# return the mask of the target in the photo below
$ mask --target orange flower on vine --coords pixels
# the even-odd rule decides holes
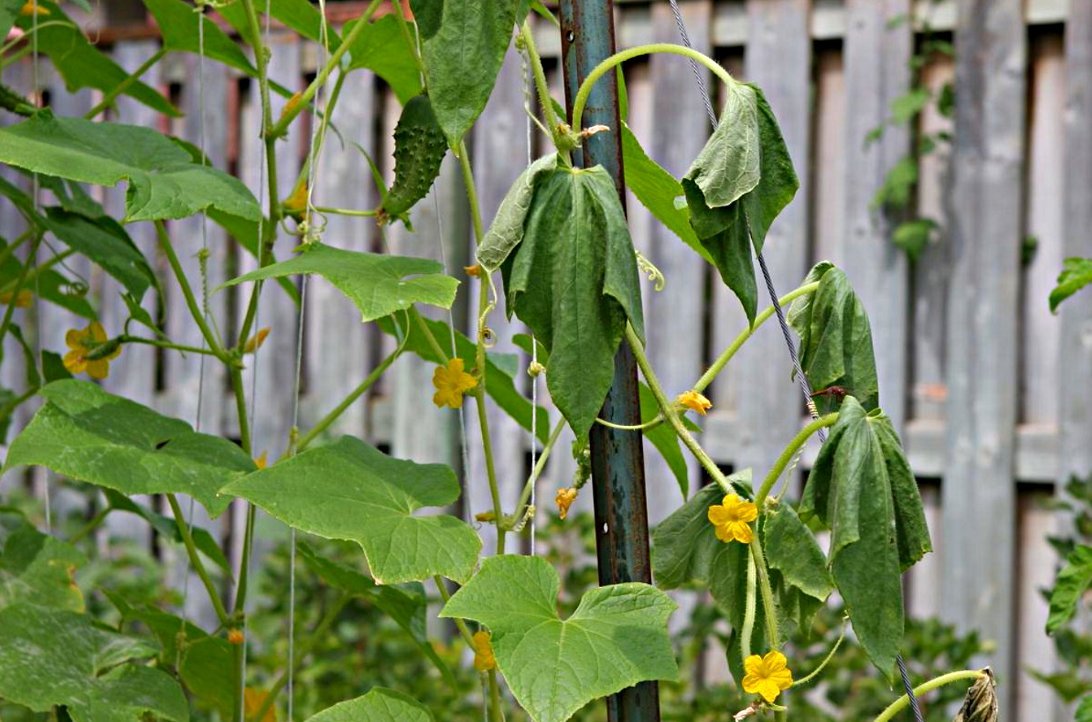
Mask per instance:
[[[33,298],[33,291],[23,288],[16,294],[11,291],[6,291],[0,294],[0,305],[6,306],[12,304],[14,298],[14,306],[18,308],[27,308],[32,304]]]
[[[781,652],[774,650],[763,656],[751,655],[744,660],[745,675],[742,682],[742,686],[747,693],[760,695],[768,703],[772,703],[782,691],[792,686],[793,680],[792,673],[787,667],[787,659]]]
[[[248,339],[244,345],[243,354],[250,354],[256,352],[262,345],[268,336],[271,330],[269,327],[263,327],[256,332],[255,335]]]
[[[70,350],[63,358],[63,364],[68,371],[74,374],[86,372],[91,378],[102,380],[109,376],[109,362],[118,357],[121,352],[121,345],[116,341],[109,341],[101,323],[93,320],[86,329],[79,330],[73,329],[66,332],[65,341]]]
[[[37,15],[40,16],[47,16],[51,14],[50,10],[42,6],[33,0],[27,0],[20,10],[20,15],[26,17]]]
[[[463,359],[459,358],[453,358],[444,365],[438,366],[435,370],[433,377],[433,384],[436,390],[432,402],[438,407],[447,406],[454,409],[462,408],[464,394],[477,386],[477,380],[470,374],[465,372]]]
[[[753,540],[753,529],[750,525],[757,517],[757,508],[755,504],[733,493],[725,496],[721,505],[714,505],[710,506],[707,513],[709,521],[713,524],[717,538],[725,542],[738,541],[747,545]]]
[[[711,402],[708,398],[694,390],[689,390],[679,395],[676,399],[676,403],[685,408],[696,412],[704,416],[712,406]]]
[[[556,494],[555,501],[557,505],[560,519],[564,520],[567,516],[570,507],[577,497],[578,491],[576,488],[570,487],[559,489]]]
[[[474,660],[474,666],[480,672],[487,672],[496,668],[496,662],[493,650],[491,644],[491,634],[484,630],[479,630],[473,634],[473,643],[475,655]]]

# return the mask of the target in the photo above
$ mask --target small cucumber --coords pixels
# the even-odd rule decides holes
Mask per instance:
[[[447,151],[447,143],[435,116],[428,96],[423,94],[410,99],[404,107],[394,132],[395,179],[380,209],[390,218],[401,217],[427,194],[439,173],[442,161]]]

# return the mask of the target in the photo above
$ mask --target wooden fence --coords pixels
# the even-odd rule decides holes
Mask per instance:
[[[924,160],[915,199],[920,213],[942,220],[940,237],[915,265],[890,242],[891,223],[872,203],[888,169],[908,152],[916,134],[893,126],[874,144],[864,140],[912,83],[910,60],[919,42],[910,23],[891,22],[911,11],[911,0],[685,0],[681,6],[695,46],[718,57],[734,74],[761,85],[777,115],[802,180],[801,191],[773,227],[766,248],[774,279],[783,293],[796,285],[813,262],[827,258],[844,267],[871,314],[884,407],[900,429],[922,488],[937,551],[908,574],[907,602],[913,615],[939,615],[990,638],[1010,720],[1064,719],[1049,690],[1026,673],[1055,665],[1040,588],[1050,582],[1057,562],[1046,540],[1057,524],[1046,504],[1070,475],[1092,474],[1092,292],[1073,297],[1054,317],[1045,302],[1065,256],[1092,254],[1092,0],[970,0],[914,3],[941,35],[954,34],[958,57],[932,59],[922,76],[933,89],[955,78],[955,125],[930,107],[921,119],[922,130],[952,129],[955,143]],[[666,275],[666,290],[645,292],[650,357],[670,392],[684,391],[745,323],[737,304],[708,267],[631,198],[629,205],[634,242]],[[711,389],[715,408],[704,421],[703,441],[720,464],[765,469],[802,422],[802,405],[779,330],[764,326]],[[208,155],[258,189],[260,169],[257,86],[207,63],[202,84],[196,57],[171,56],[150,75],[188,114],[170,122],[124,99],[112,119],[164,128],[196,142],[203,101]],[[332,289],[317,281],[307,288],[300,423],[306,426],[343,397],[392,345]],[[338,425],[403,457],[460,462],[459,416],[431,406],[430,366],[405,357]],[[627,65],[630,124],[652,157],[680,176],[704,143],[710,128],[688,64],[675,56]],[[321,162],[315,194],[322,205],[365,208],[378,203],[365,165],[351,143],[358,143],[391,170],[390,134],[399,106],[381,82],[363,72],[351,75],[333,117],[343,142],[331,138]],[[221,370],[210,364],[200,384],[199,360],[128,346],[104,384],[111,390],[193,421],[201,388],[201,430],[234,434],[234,415]],[[415,234],[392,228],[386,240],[372,224],[330,217],[324,240],[332,245],[436,257],[456,276],[470,255],[469,222],[457,170],[449,162],[434,192],[414,213]],[[512,52],[472,139],[473,164],[487,220],[527,158],[523,68]],[[295,306],[275,287],[265,294],[260,323],[274,330],[247,375],[256,374],[255,447],[275,455],[283,449],[291,422],[297,330]],[[490,412],[506,506],[512,505],[528,469],[529,435],[495,410]],[[619,45],[679,40],[666,1],[619,3]],[[315,65],[314,47],[277,35],[270,74],[289,88],[302,88]],[[657,522],[682,501],[674,480],[653,450],[648,454],[650,519]],[[227,246],[218,227],[208,226],[210,286],[252,264]],[[107,330],[115,333],[126,315],[114,282],[87,268],[74,269],[89,278]],[[171,337],[180,343],[201,344],[176,289],[168,282],[164,314]],[[283,198],[305,151],[307,125],[301,122],[279,147]],[[80,114],[97,100],[87,91],[68,96],[57,79],[44,71],[43,83],[58,113]],[[153,33],[116,40],[112,52],[130,70],[157,49]],[[52,308],[42,308],[40,325],[44,347],[60,350],[74,319]],[[540,486],[543,508],[573,471],[562,445]],[[468,450],[469,509],[488,507],[482,458]],[[211,296],[212,311],[226,329],[238,322],[240,298],[225,291]],[[181,254],[196,277],[201,220],[172,224],[193,252]],[[559,98],[556,30],[543,23],[537,33]],[[0,374],[6,387],[21,381],[20,355],[9,347]],[[150,227],[136,223],[128,230],[150,258],[157,258]],[[14,238],[21,223],[9,205],[1,205],[0,234]],[[219,527],[227,544],[237,545],[238,508]],[[477,300],[462,295],[454,316],[465,329]],[[7,68],[3,82],[30,87],[26,65]],[[492,320],[505,351],[514,327],[497,312]],[[123,208],[121,190],[103,196],[111,211]],[[1033,256],[1023,252],[1029,235],[1039,241]],[[294,240],[282,236],[278,253],[287,255]],[[468,412],[464,421],[473,439],[477,420]],[[138,533],[119,520],[114,533]]]

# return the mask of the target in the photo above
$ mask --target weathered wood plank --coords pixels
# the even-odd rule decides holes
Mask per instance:
[[[945,584],[943,610],[962,629],[977,628],[998,646],[989,660],[999,677],[1004,719],[1012,719],[1011,697],[1016,676],[1013,655],[1014,602],[1013,589],[1015,498],[1012,480],[1014,468],[1013,439],[1016,422],[1016,356],[1023,173],[1024,164],[1026,32],[1019,0],[967,0],[961,2],[956,41],[956,146],[953,153],[955,183],[948,225],[951,229],[952,281],[949,291],[948,347],[948,464],[943,482],[944,536],[943,560]]]
[[[1016,571],[1019,583],[1016,589],[1017,619],[1013,652],[1019,661],[1019,676],[1015,681],[1015,706],[1010,718],[1017,720],[1036,720],[1049,719],[1057,697],[1050,687],[1031,676],[1030,671],[1049,672],[1057,663],[1053,640],[1044,634],[1050,607],[1041,590],[1053,586],[1058,559],[1047,538],[1057,533],[1057,513],[1048,506],[1053,493],[1048,489],[1019,493],[1018,501],[1017,524],[1014,534],[1018,540],[1017,547]],[[1056,720],[1068,719],[1058,716]]]
[[[911,150],[907,127],[888,127],[878,141],[865,143],[870,131],[885,124],[892,101],[904,94],[910,86],[909,60],[914,48],[910,24],[890,22],[910,12],[910,0],[848,0],[846,4],[846,30],[844,50],[845,96],[851,106],[845,117],[844,165],[846,171],[844,228],[847,234],[843,265],[871,320],[881,405],[897,429],[901,429],[905,414],[904,392],[907,373],[908,268],[906,254],[891,242],[891,232],[897,222],[872,203],[889,170]]]
[[[826,48],[816,51],[815,143],[811,171],[814,179],[811,223],[812,229],[813,257],[817,260],[828,260],[839,266],[843,265],[845,240],[844,225],[846,206],[846,172],[845,145],[847,140],[846,125],[846,80],[843,54],[840,49]],[[856,144],[861,139],[852,139]]]

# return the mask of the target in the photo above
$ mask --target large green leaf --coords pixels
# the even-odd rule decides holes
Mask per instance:
[[[156,669],[124,663],[129,660],[153,656],[155,649],[144,642],[96,627],[87,616],[68,611],[17,603],[0,610],[0,697],[38,712],[48,712],[54,706],[65,706],[74,722],[139,722],[151,715],[156,719],[183,722],[188,721],[188,706],[180,687],[168,674]]]
[[[64,80],[66,89],[73,93],[86,87],[108,93],[128,78],[129,73],[88,41],[79,25],[66,15],[57,4],[44,0],[38,0],[38,6],[51,14],[38,18],[37,41],[38,52],[48,57],[58,73]],[[137,79],[129,84],[122,93],[161,113],[176,117],[181,115],[177,108],[152,87]],[[23,31],[30,32],[35,23],[32,17],[20,17],[16,23]]]
[[[201,44],[201,17],[192,4],[179,0],[143,0],[144,4],[155,19],[161,34],[164,48],[168,50],[195,53],[203,52],[205,57],[253,76],[257,71],[237,44],[215,22],[205,21],[203,31],[203,48]]]
[[[216,493],[229,481],[255,468],[254,462],[236,445],[222,438],[194,432],[186,422],[161,415],[149,408],[109,393],[93,383],[70,379],[49,383],[40,392],[45,401],[30,423],[12,443],[5,461],[4,471],[23,465],[40,465],[71,478],[116,490],[125,494],[184,493],[193,496],[215,517],[228,506],[230,499]]]
[[[421,651],[437,668],[449,684],[455,685],[455,679],[449,667],[437,653],[428,638],[426,623],[427,600],[423,586],[416,582],[399,585],[376,585],[372,579],[355,569],[332,559],[326,558],[305,542],[299,542],[298,549],[300,556],[311,569],[327,583],[350,594],[367,600],[398,624],[411,638]]]
[[[457,148],[464,135],[483,110],[494,86],[514,30],[517,0],[409,0],[420,34],[430,96],[433,100],[435,113],[451,147]]]
[[[812,533],[800,519],[795,509],[787,503],[768,506],[762,522],[762,536],[766,559],[782,616],[796,625],[798,630],[806,634],[810,630],[813,617],[834,588],[826,558]]]
[[[1050,611],[1046,627],[1047,634],[1052,634],[1067,623],[1075,614],[1079,604],[1092,584],[1092,546],[1079,545],[1067,556],[1065,564],[1058,574],[1055,585],[1050,594]]]
[[[398,27],[398,20],[392,13],[372,23],[357,36],[349,50],[350,57],[349,70],[361,68],[370,70],[387,82],[402,104],[423,91],[420,72],[415,59],[415,53]],[[359,20],[346,23],[344,31],[347,35]]]
[[[188,639],[182,648],[181,661],[178,670],[179,675],[186,688],[196,699],[201,707],[218,711],[222,719],[231,718],[235,702],[235,686],[233,681],[235,670],[235,648],[223,637],[204,636],[193,639]]]
[[[817,395],[815,401],[820,413],[826,413],[837,409],[841,397],[845,394],[854,395],[867,411],[877,408],[879,403],[879,390],[869,321],[863,305],[853,290],[844,272],[823,261],[814,267],[805,279],[805,284],[819,280],[819,287],[813,294],[798,299],[790,308],[788,320],[800,337],[800,363],[812,388],[817,391],[838,387],[835,393]]]
[[[535,190],[522,241],[517,247],[504,269],[509,313],[513,312],[533,330],[536,336],[551,352],[547,383],[552,398],[580,439],[587,434],[613,381],[615,355],[627,322],[643,337],[643,322],[636,260],[623,209],[610,176],[599,166],[588,170],[558,169],[542,175]]]
[[[424,303],[443,308],[450,308],[454,300],[459,281],[443,274],[442,265],[435,261],[418,258],[344,250],[319,243],[304,247],[301,253],[293,258],[258,269],[224,283],[221,288],[245,282],[303,274],[318,274],[331,283],[357,306],[365,323],[411,307],[414,303]]]
[[[623,123],[622,134],[623,162],[626,186],[645,207],[664,225],[707,261],[713,264],[713,258],[699,241],[689,222],[687,209],[676,206],[675,200],[684,194],[680,182],[647,155],[629,126]]]
[[[829,556],[835,584],[843,597],[857,637],[877,668],[890,677],[903,633],[904,619],[901,574],[932,548],[917,485],[889,419],[878,410],[868,412],[853,396],[845,397],[838,418],[809,475],[801,503],[800,516],[805,521],[815,518],[832,532]]]
[[[593,589],[585,593],[576,611],[565,621],[558,616],[557,603],[560,581],[556,570],[541,558],[510,555],[486,558],[480,571],[450,599],[439,615],[474,620],[488,626],[497,663],[517,701],[535,722],[563,722],[588,702],[645,680],[675,680],[678,671],[667,630],[667,619],[677,605],[664,593],[645,584],[627,583]]]
[[[491,351],[486,354],[486,392],[497,405],[526,430],[531,430],[533,415],[535,419],[535,429],[540,441],[545,444],[548,439],[550,423],[548,411],[542,406],[535,406],[516,388],[515,379],[519,369],[519,358],[514,354]],[[442,360],[427,339],[415,325],[410,325],[405,350],[431,363],[441,364]],[[456,341],[456,356],[462,359],[466,370],[476,368],[476,344],[458,330],[454,334]],[[446,351],[450,353],[449,344],[452,333],[449,325],[439,320],[423,319],[429,328],[433,337],[441,343]],[[392,316],[378,321],[378,326],[385,332],[400,338],[408,331],[404,328],[397,328]]]
[[[757,294],[750,248],[760,253],[769,228],[775,218],[793,198],[800,185],[775,118],[761,91],[756,86],[733,82],[728,85],[725,105],[717,128],[681,182],[690,213],[690,223],[724,281],[740,300],[748,319],[753,323],[757,305]]]
[[[459,497],[459,485],[451,468],[438,464],[420,464],[392,458],[356,438],[346,436],[327,446],[310,449],[297,456],[237,480],[224,488],[225,493],[245,498],[292,527],[324,538],[356,541],[363,549],[375,581],[384,584],[418,581],[438,574],[460,582],[470,577],[482,544],[474,530],[457,518],[448,515],[416,516],[412,512],[423,507],[442,507],[454,502]]]
[[[24,0],[0,0],[0,36],[7,37],[16,20],[20,16],[20,11],[24,4]]]
[[[309,718],[306,722],[395,722],[433,722],[434,718],[428,709],[408,696],[392,690],[375,687],[364,696],[339,703]]]
[[[1085,258],[1074,257],[1065,259],[1063,269],[1058,277],[1056,286],[1051,292],[1049,298],[1049,304],[1052,312],[1056,312],[1059,304],[1086,286],[1092,283],[1092,258]]]
[[[261,217],[257,201],[241,181],[214,168],[196,163],[185,149],[151,128],[111,123],[99,123],[71,117],[55,117],[46,110],[16,125],[0,128],[0,161],[29,171],[44,173],[72,180],[111,187],[125,179],[129,184],[126,202],[127,221],[183,218],[208,208],[217,208],[227,213],[253,219]]]
[[[85,556],[74,547],[56,538],[39,532],[19,516],[13,530],[8,533],[0,526],[0,540],[3,544],[0,554],[0,609],[20,602],[31,602],[37,605],[80,612],[84,611],[84,596],[74,581],[74,571],[87,562]]]
[[[488,273],[499,269],[509,255],[523,239],[525,220],[530,210],[536,184],[541,176],[552,173],[557,167],[557,153],[551,153],[536,160],[527,167],[517,178],[502,201],[490,226],[477,250],[477,260]]]

